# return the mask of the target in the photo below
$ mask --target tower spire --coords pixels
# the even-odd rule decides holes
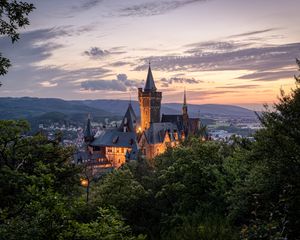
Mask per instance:
[[[92,142],[94,138],[92,131],[91,124],[91,116],[89,112],[88,116],[87,123],[84,133],[84,138],[85,142]]]
[[[154,90],[155,91],[157,89],[155,85],[153,77],[151,67],[151,63],[149,59],[149,64],[147,77],[145,86],[144,91],[150,91]]]
[[[184,93],[183,102],[182,111],[183,123],[185,136],[187,136],[189,131],[189,121],[188,110],[186,98],[186,90],[184,87]]]
[[[182,111],[183,115],[187,115],[186,116],[188,115],[187,110],[188,112],[187,107],[186,94],[186,90],[184,87],[184,93],[183,100]]]
[[[184,94],[183,105],[186,106],[187,105],[186,100],[186,88],[184,88]]]

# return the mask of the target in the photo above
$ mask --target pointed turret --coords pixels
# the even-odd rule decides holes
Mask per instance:
[[[183,102],[182,110],[183,114],[187,114],[187,108],[186,93],[186,89],[184,89],[184,93]]]
[[[90,114],[89,114],[87,123],[84,133],[84,141],[88,143],[93,141],[94,137],[92,133],[91,124],[90,118]]]
[[[186,98],[186,90],[184,89],[183,105],[182,108],[183,124],[185,136],[189,135],[188,134],[189,128],[189,121],[188,110]]]
[[[150,61],[149,64],[149,65],[147,77],[145,86],[144,91],[156,91],[156,87],[154,81],[151,69]]]
[[[129,132],[135,132],[136,130],[136,122],[137,118],[133,109],[131,103],[129,103],[127,110],[123,118],[122,122],[120,126],[120,131]]]

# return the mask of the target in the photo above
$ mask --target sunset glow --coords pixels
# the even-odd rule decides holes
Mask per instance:
[[[26,96],[60,98],[67,99],[129,99],[131,94],[133,99],[137,101],[137,88],[143,86],[147,71],[148,62],[150,61],[157,87],[164,93],[163,102],[181,102],[184,86],[187,90],[189,103],[198,104],[213,103],[238,105],[254,108],[263,104],[275,102],[281,88],[288,92],[294,85],[293,76],[296,72],[295,58],[300,56],[300,42],[299,15],[300,1],[264,0],[245,1],[235,0],[179,0],[175,1],[145,0],[132,0],[128,1],[114,0],[42,1],[34,0],[36,8],[30,17],[32,23],[22,33],[18,42],[12,46],[10,39],[4,37],[0,38],[0,46],[4,56],[8,57],[13,65],[2,79],[3,86],[0,92],[1,97],[17,97]]]

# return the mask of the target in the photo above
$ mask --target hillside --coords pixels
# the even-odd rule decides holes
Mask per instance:
[[[237,106],[230,105],[212,104],[207,104],[197,105],[189,104],[188,109],[190,116],[195,116],[193,117],[199,116],[199,112],[200,110],[200,115],[221,116],[246,117],[255,117],[255,113],[248,109]],[[115,115],[119,115],[123,113],[126,109],[128,105],[128,100],[84,100],[82,101],[72,101],[77,104],[82,103],[90,107],[99,108],[109,112]],[[181,113],[182,104],[176,103],[166,103],[162,105],[161,113],[170,114],[177,114]],[[133,108],[137,115],[140,115],[139,105],[137,101],[132,101]]]
[[[66,120],[69,121],[82,122],[90,112],[94,120],[102,119],[108,117],[121,117],[125,112],[129,102],[125,100],[80,100],[68,101],[60,99],[48,98],[36,98],[24,97],[22,98],[0,98],[0,119],[15,119],[24,118],[33,121],[40,119],[44,120],[49,119],[55,121],[62,121]],[[216,116],[250,117],[254,117],[255,115],[253,111],[241,107],[229,105],[209,104],[205,104],[203,105],[189,105],[189,114],[193,117],[201,115]],[[161,112],[167,114],[180,114],[182,105],[177,103],[168,103],[162,105],[162,109]],[[136,101],[132,101],[133,108],[138,116],[140,114],[138,102]]]
[[[81,103],[74,103],[70,101],[66,101],[61,99],[47,98],[34,98],[25,97],[21,98],[0,98],[0,119],[15,119],[22,118],[29,119],[33,118],[38,117],[46,113],[53,112],[57,112],[62,113],[74,120],[82,115],[86,115],[91,112],[96,117],[100,117],[111,116],[111,113],[108,112],[99,108],[95,108],[87,106]]]

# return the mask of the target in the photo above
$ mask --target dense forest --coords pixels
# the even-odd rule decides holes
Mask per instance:
[[[141,158],[137,161],[128,163],[121,168],[91,181],[89,201],[86,201],[86,190],[80,183],[84,169],[71,163],[73,149],[61,147],[58,140],[50,141],[40,134],[30,137],[25,134],[29,129],[28,123],[21,120],[16,121],[4,120],[0,122],[0,239],[168,239],[248,239],[299,239],[300,231],[300,78],[295,76],[296,86],[289,95],[282,92],[278,104],[258,117],[264,127],[255,134],[255,141],[251,142],[242,138],[233,138],[229,144],[211,141],[201,141],[197,138],[190,137],[178,147],[171,149],[150,162]]]

